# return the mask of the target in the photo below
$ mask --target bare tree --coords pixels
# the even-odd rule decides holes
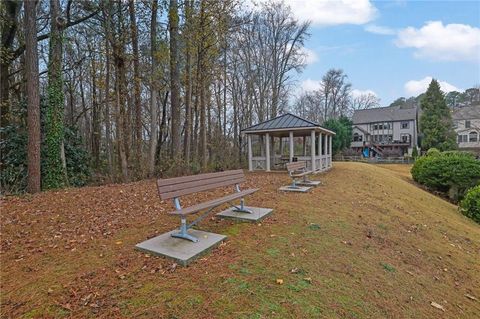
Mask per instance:
[[[180,137],[180,118],[181,114],[180,103],[180,86],[179,63],[178,34],[179,15],[178,14],[178,4],[177,0],[170,0],[169,11],[169,23],[170,45],[170,70],[171,110],[172,116],[171,127],[172,137],[171,135],[172,147],[172,157],[177,158],[180,154],[181,150],[180,145],[181,140]]]
[[[150,141],[149,150],[148,171],[150,176],[153,175],[155,168],[155,158],[158,140],[158,79],[157,81],[158,60],[156,55],[158,47],[157,44],[157,24],[158,4],[158,0],[152,0],[152,8],[150,26],[150,44],[151,48],[150,55],[151,64],[150,85]]]
[[[346,114],[349,102],[351,88],[351,84],[347,82],[348,76],[340,69],[330,69],[322,78],[321,89],[324,99],[324,119],[333,118]]]
[[[352,112],[356,110],[373,108],[378,107],[379,107],[380,103],[380,99],[374,94],[369,92],[370,93],[364,93],[354,97],[353,96],[351,102],[351,106],[350,108]]]
[[[129,0],[129,8],[130,20],[131,36],[133,52],[133,77],[134,82],[135,126],[135,161],[136,165],[137,175],[142,176],[142,146],[143,142],[142,137],[142,127],[140,87],[141,83],[139,68],[140,61],[138,43],[138,30],[137,26],[135,4],[134,0]]]
[[[40,191],[41,183],[40,160],[40,108],[39,85],[39,71],[37,49],[37,36],[36,32],[37,28],[36,19],[36,2],[25,0],[25,42],[26,46],[25,57],[27,101],[28,115],[28,174],[27,191],[30,193],[35,193]]]

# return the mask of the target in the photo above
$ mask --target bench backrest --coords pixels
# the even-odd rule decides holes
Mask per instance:
[[[157,179],[157,185],[159,194],[162,200],[170,199],[181,196],[222,187],[233,185],[245,182],[245,176],[243,170],[239,169],[240,170],[232,170],[214,173],[210,173],[195,175],[172,178],[164,179]]]
[[[306,161],[299,161],[297,162],[286,163],[287,171],[290,172],[301,170],[306,168]]]

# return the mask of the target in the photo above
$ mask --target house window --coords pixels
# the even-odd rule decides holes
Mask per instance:
[[[356,142],[361,142],[363,138],[363,136],[357,133],[354,133],[353,136],[353,141]]]
[[[409,127],[409,123],[408,121],[404,121],[402,122],[401,123],[401,129],[408,129]]]
[[[471,126],[471,121],[470,120],[466,120],[465,123],[465,128],[470,128]]]
[[[478,140],[478,136],[477,132],[470,132],[469,135],[469,142],[477,142]]]
[[[404,143],[409,143],[410,141],[410,135],[408,134],[401,134],[401,142]]]
[[[468,142],[468,136],[466,135],[458,135],[457,139],[458,141],[458,143]],[[475,133],[474,131],[473,133]]]

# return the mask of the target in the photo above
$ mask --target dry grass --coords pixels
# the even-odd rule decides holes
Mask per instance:
[[[286,174],[249,174],[247,185],[260,187],[261,191],[247,199],[248,204],[275,208],[274,214],[261,224],[245,224],[213,219],[202,222],[201,229],[229,235],[229,241],[187,268],[174,267],[170,261],[145,255],[134,250],[132,246],[148,237],[177,227],[177,220],[164,214],[171,206],[157,199],[154,181],[48,192],[33,196],[3,199],[1,225],[1,317],[66,317],[227,318],[475,318],[480,312],[480,227],[457,212],[455,206],[418,188],[410,182],[408,166],[396,165],[375,166],[360,163],[336,163],[333,170],[317,177],[325,183],[308,194],[280,193],[275,189],[289,182]],[[189,198],[193,201],[220,195],[216,193]],[[439,303],[445,311],[432,307],[431,302]]]

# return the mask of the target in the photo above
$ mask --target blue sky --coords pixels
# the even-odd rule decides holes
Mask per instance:
[[[357,93],[361,91],[371,91],[381,98],[381,105],[388,105],[395,99],[402,96],[406,97],[420,94],[428,84],[431,76],[441,81],[443,91],[469,88],[480,84],[480,1],[417,1],[319,0],[285,0],[299,20],[311,20],[310,39],[305,43],[308,64],[303,73],[298,77],[299,85],[303,90],[311,90],[318,86],[322,76],[329,68],[340,68],[344,70]]]

